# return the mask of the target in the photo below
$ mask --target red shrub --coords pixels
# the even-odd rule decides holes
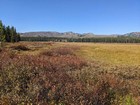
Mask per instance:
[[[54,48],[48,51],[45,51],[41,53],[42,55],[51,56],[55,56],[68,55],[75,55],[73,52],[74,49],[73,48],[61,47],[57,47],[59,48]]]

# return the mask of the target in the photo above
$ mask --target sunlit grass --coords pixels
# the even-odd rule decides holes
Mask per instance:
[[[83,46],[81,46],[81,50],[77,53],[80,55],[90,60],[97,61],[98,61],[109,64],[114,65],[129,65],[133,66],[137,65],[136,66],[140,65],[140,45],[138,44],[97,44],[91,43],[93,44],[87,44]]]

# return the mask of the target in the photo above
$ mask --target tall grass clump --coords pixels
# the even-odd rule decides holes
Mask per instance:
[[[12,46],[12,49],[20,51],[26,51],[31,50],[29,48],[24,45],[19,45],[15,46]]]

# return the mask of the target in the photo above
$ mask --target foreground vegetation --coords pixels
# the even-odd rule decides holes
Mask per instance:
[[[140,105],[140,65],[139,55],[140,49],[139,45],[119,44],[99,44],[77,43],[58,43],[48,42],[50,43],[42,42],[21,42],[16,44],[9,44],[5,45],[5,48],[0,50],[0,104],[3,105],[15,104],[22,105],[60,105],[80,105],[78,104],[85,105]]]

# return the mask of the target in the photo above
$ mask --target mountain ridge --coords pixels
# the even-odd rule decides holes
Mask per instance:
[[[132,32],[124,34],[118,34],[104,35],[99,34],[101,35],[99,35],[91,33],[86,33],[80,34],[82,33],[67,32],[62,32],[48,31],[38,31],[36,32],[30,32],[20,33],[21,37],[40,37],[38,36],[43,37],[59,37],[74,38],[84,38],[99,37],[112,37],[123,36],[132,37],[136,37],[140,38],[140,32]]]

